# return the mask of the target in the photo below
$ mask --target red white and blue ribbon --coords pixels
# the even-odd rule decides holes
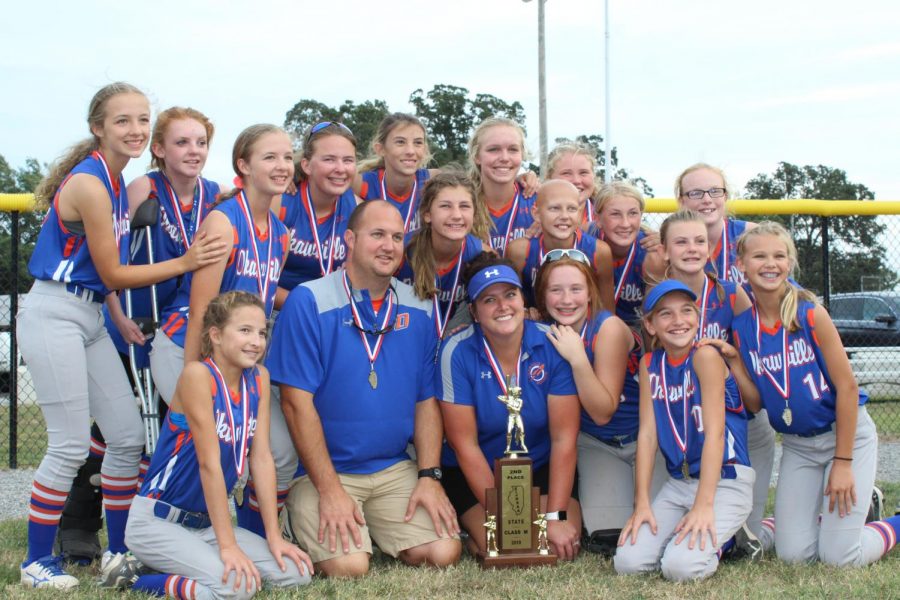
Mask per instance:
[[[782,367],[783,371],[782,376],[782,383],[779,383],[766,366],[760,357],[759,363],[767,377],[780,393],[784,399],[788,399],[790,395],[790,382],[788,354],[788,340],[784,325],[781,326],[782,346]],[[757,340],[757,353],[761,352],[761,324],[759,315],[756,306],[752,308]]]
[[[631,246],[624,265],[621,276],[617,282],[614,297],[617,304],[623,289],[629,273],[635,260],[636,250],[638,243],[636,239]]]
[[[412,218],[416,211],[416,198],[418,181],[414,178],[411,192],[408,198],[407,213],[404,219],[404,234],[408,233]],[[380,182],[382,199],[387,201],[389,197],[388,194],[385,181],[386,179],[386,173],[383,169],[380,174]]]
[[[249,210],[248,200],[243,189],[238,193],[239,204],[249,230],[253,238],[253,242],[251,245],[256,265],[256,277],[261,300],[266,304],[268,303],[268,291],[270,280],[268,271],[271,266],[273,240],[272,217],[271,211],[267,210],[267,228],[268,235],[267,252],[267,256],[265,264],[265,273],[263,273],[263,265],[260,258],[257,242],[256,227]]]
[[[308,182],[304,182],[301,187],[301,196],[304,208],[307,214],[316,250],[322,276],[330,274],[333,270],[335,238],[337,219],[336,213],[338,200],[336,198],[332,211],[332,225],[331,232],[327,246],[328,257],[327,266],[323,257],[325,252],[319,238],[318,231],[318,224],[311,198]]]
[[[196,231],[200,224],[202,218],[201,213],[204,202],[204,187],[199,176],[197,180],[190,220],[186,226],[182,212],[182,206],[176,192],[165,174],[161,172],[166,189],[172,203],[172,212],[174,215],[178,229],[181,234],[182,239],[185,250],[188,250],[193,240]]]
[[[113,230],[117,248],[121,249],[121,238],[124,237],[124,226],[129,224],[126,214],[128,209],[127,204],[123,199],[121,185],[113,208],[114,212],[113,216],[114,220],[113,225]],[[101,152],[95,150],[92,155],[97,158],[103,167],[109,189],[115,193],[116,187],[112,178],[111,172],[107,163]]]
[[[723,221],[723,228],[720,240],[720,252],[717,262],[721,262],[721,270],[718,270],[719,266],[717,264],[718,276],[724,280],[728,280],[729,276],[729,270],[728,260],[729,256],[728,241],[728,225],[727,221]]]
[[[670,428],[673,434],[673,438],[678,448],[683,452],[685,462],[687,458],[686,454],[688,441],[689,403],[687,398],[689,379],[688,369],[685,367],[684,378],[682,384],[683,418],[683,436],[679,434],[678,429],[672,414],[668,397],[668,391],[666,375],[667,359],[666,351],[663,351],[661,359],[660,376],[663,393],[663,399],[667,414]]]
[[[504,373],[499,361],[494,354],[486,338],[482,336],[484,351],[488,361],[500,386],[503,395],[508,395],[508,391]],[[520,345],[519,354],[516,363],[516,370],[515,379],[513,383],[514,386],[520,386],[520,372],[522,357],[522,350]]]
[[[504,239],[503,247],[499,249],[495,248],[494,249],[499,251],[501,255],[505,254],[513,229],[514,224],[516,217],[520,196],[520,193],[517,187],[511,208],[509,212],[509,218]]]
[[[370,368],[374,371],[374,365],[383,344],[385,330],[393,317],[394,307],[394,295],[392,289],[389,289],[387,296],[387,305],[384,310],[384,317],[379,328],[380,333],[376,334],[376,341],[374,349],[370,346],[361,317],[360,313],[354,298],[346,270],[341,270],[343,286],[348,298],[352,316],[358,330],[366,352],[370,364]]]
[[[710,287],[710,278],[704,274],[704,282],[702,292],[698,300],[700,304],[700,315],[699,326],[695,338],[698,340],[705,336],[705,328],[707,316],[707,311],[709,303],[709,298],[713,288]]]
[[[250,410],[246,379],[242,371],[240,382],[241,388],[239,401],[243,417],[240,443],[238,443],[230,392],[223,375],[212,358],[208,358],[207,363],[212,366],[219,386],[223,390],[229,423],[232,434],[232,450],[238,481],[242,477],[245,466],[249,437],[250,426],[249,422],[250,416]]]
[[[437,291],[433,299],[435,322],[438,338],[442,340],[448,322],[455,303],[456,295],[458,287],[466,244],[466,240],[463,239],[461,248],[456,263],[450,297],[446,311],[442,314],[439,300],[441,289],[439,286],[439,277],[435,274],[435,282]]]

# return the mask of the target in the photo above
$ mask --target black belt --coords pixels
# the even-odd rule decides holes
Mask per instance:
[[[103,295],[98,292],[87,288],[78,284],[70,283],[66,283],[66,290],[86,301],[98,303],[103,303],[105,299]]]
[[[832,424],[827,426],[818,428],[807,432],[795,434],[799,437],[804,438],[810,438],[818,436],[822,434],[827,433],[832,431]]]
[[[637,432],[631,434],[619,436],[615,436],[611,438],[594,438],[602,443],[609,446],[617,448],[622,448],[631,443],[637,440],[638,434]]]
[[[164,520],[181,525],[188,528],[195,529],[204,529],[211,526],[211,521],[208,513],[186,511],[173,506],[156,499],[153,511],[155,516]]]

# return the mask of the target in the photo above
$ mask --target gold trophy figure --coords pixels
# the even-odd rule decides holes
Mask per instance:
[[[496,542],[496,536],[497,524],[495,515],[487,514],[487,520],[483,525],[486,530],[486,547],[488,552],[488,556],[493,557],[499,556],[499,553]]]
[[[549,547],[547,535],[547,522],[545,513],[538,513],[537,520],[533,521],[533,524],[538,526],[539,529],[538,534],[538,550],[540,555],[549,555]]]
[[[507,375],[507,393],[503,395],[498,396],[498,400],[507,406],[508,413],[506,443],[506,448],[504,453],[512,458],[516,458],[518,453],[529,453],[525,442],[525,434],[523,421],[521,415],[521,411],[523,404],[520,387],[511,385],[511,378]],[[511,450],[513,438],[520,450]]]

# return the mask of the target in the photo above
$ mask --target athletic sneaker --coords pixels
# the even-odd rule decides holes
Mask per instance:
[[[884,515],[884,503],[883,492],[876,486],[874,485],[869,510],[866,519],[866,523],[882,520]]]
[[[102,557],[100,575],[97,581],[98,585],[105,588],[126,589],[130,588],[143,573],[143,564],[130,552],[114,554],[107,550]]]
[[[79,585],[78,579],[70,575],[62,568],[61,557],[57,556],[45,556],[29,563],[21,565],[21,583],[27,587],[34,588],[41,588],[45,587],[63,590],[69,590]]]
[[[730,557],[736,559],[746,559],[752,562],[758,561],[763,558],[764,551],[762,543],[749,528],[746,523],[735,533],[734,539],[736,543]]]

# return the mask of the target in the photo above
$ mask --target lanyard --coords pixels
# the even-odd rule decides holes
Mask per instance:
[[[301,187],[301,196],[304,208],[307,214],[317,254],[317,259],[319,263],[322,276],[330,274],[333,269],[335,238],[337,219],[337,211],[339,199],[335,200],[331,218],[332,220],[332,226],[330,236],[327,244],[328,260],[326,265],[323,257],[326,251],[321,244],[318,232],[318,225],[310,194],[308,181],[304,183]]]
[[[712,289],[709,284],[710,282],[710,278],[704,274],[704,282],[701,296],[697,299],[700,303],[700,318],[698,330],[695,339],[699,340],[705,336],[705,329],[709,299]]]
[[[459,253],[454,271],[453,283],[447,309],[442,315],[439,300],[441,289],[439,283],[439,277],[435,274],[435,280],[437,291],[433,299],[435,320],[438,338],[442,339],[455,304],[455,300],[463,261],[463,256],[466,246],[466,240],[463,239],[462,246]]]
[[[504,374],[501,366],[499,362],[496,358],[486,338],[482,336],[484,351],[488,361],[500,386],[503,395],[508,395],[508,391]],[[520,371],[522,356],[522,350],[520,345],[519,353],[516,364],[516,376],[513,385],[520,386]]]
[[[229,424],[232,434],[232,452],[238,479],[242,478],[247,453],[250,426],[249,419],[249,401],[245,373],[241,373],[241,386],[240,403],[243,419],[241,429],[241,439],[238,445],[237,433],[229,390],[223,375],[212,358],[208,358],[206,362],[212,367],[218,384],[223,391]]]
[[[635,240],[632,244],[623,267],[621,275],[617,283],[614,298],[617,305],[621,294],[621,293],[624,288],[626,280],[634,262],[638,242]]]
[[[404,219],[404,234],[408,233],[412,217],[416,211],[416,198],[418,181],[414,178],[411,192],[408,198],[407,214]],[[385,170],[381,170],[380,182],[382,199],[387,201],[389,197],[386,187],[386,174]]]
[[[721,270],[719,270],[718,275],[722,280],[729,280],[729,270],[728,260],[729,256],[728,239],[728,225],[727,221],[723,221],[723,228],[720,240],[720,250]]]
[[[201,211],[200,207],[204,206],[204,196],[205,194],[201,179],[197,177],[196,189],[194,196],[191,215],[190,219],[187,225],[185,224],[180,201],[164,172],[160,171],[168,194],[172,203],[172,212],[179,230],[185,250],[188,250],[193,240],[194,235],[200,224],[201,220]]]
[[[113,219],[114,217],[113,230],[117,248],[121,249],[121,240],[124,235],[124,227],[130,223],[126,217],[127,206],[122,197],[121,184],[119,192],[113,200]],[[115,187],[108,164],[100,151],[94,151],[93,156],[97,158],[103,167],[103,171],[106,178],[106,183],[114,195]]]
[[[759,363],[762,368],[764,373],[785,400],[787,401],[790,395],[790,382],[788,354],[788,340],[783,324],[781,328],[782,346],[782,383],[779,383],[773,375],[768,369],[760,357]],[[754,323],[756,331],[758,353],[761,352],[761,321],[758,312],[754,306],[753,311]]]
[[[252,242],[251,246],[256,266],[256,277],[261,300],[268,306],[268,290],[270,281],[269,270],[271,266],[273,238],[274,233],[272,227],[272,212],[267,210],[268,228],[267,256],[265,273],[264,275],[257,244],[256,228],[250,213],[248,203],[244,190],[241,189],[238,196],[242,213],[245,219],[252,238]]]
[[[394,296],[393,289],[389,288],[387,305],[381,325],[377,333],[372,333],[377,337],[374,349],[370,346],[362,321],[359,309],[356,304],[349,281],[346,270],[342,270],[341,273],[343,286],[348,298],[353,319],[362,340],[370,365],[370,369],[368,381],[374,390],[377,386],[377,377],[374,367],[375,362],[384,342],[384,335],[393,315],[394,309]]]
[[[515,221],[520,197],[519,191],[517,186],[512,206],[509,212],[509,218],[502,248],[494,248],[496,251],[497,249],[502,256],[504,254],[508,245],[513,230],[513,226]]]
[[[671,431],[677,446],[684,454],[684,460],[688,461],[686,456],[688,440],[688,429],[689,415],[687,394],[689,377],[687,367],[685,370],[682,385],[683,417],[683,437],[679,434],[678,429],[672,414],[668,397],[668,390],[666,378],[667,357],[665,350],[662,354],[660,373],[661,383],[663,390],[663,398]]]

